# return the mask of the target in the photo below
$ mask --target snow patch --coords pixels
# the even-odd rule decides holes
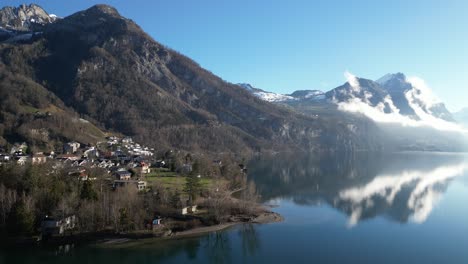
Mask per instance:
[[[279,102],[291,100],[295,100],[297,99],[291,96],[280,94],[268,92],[254,92],[253,94],[265,101],[272,102]]]

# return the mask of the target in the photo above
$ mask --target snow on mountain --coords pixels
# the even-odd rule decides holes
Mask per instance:
[[[296,91],[291,94],[282,94],[265,91],[261,89],[252,87],[254,86],[245,83],[241,83],[237,85],[250,92],[259,98],[265,101],[272,102],[282,102],[302,100],[308,99],[317,100],[321,100],[325,98],[323,92],[318,90],[300,90]]]
[[[282,102],[290,100],[295,100],[295,98],[291,96],[287,95],[270,92],[268,92],[258,88],[255,88],[249,84],[243,83],[237,85],[239,86],[250,92],[259,98],[265,101],[272,102]]]
[[[290,94],[289,96],[291,96],[297,99],[313,99],[315,100],[324,99],[324,92],[323,92],[319,90],[299,90]]]
[[[6,29],[23,32],[33,31],[37,31],[37,29],[46,24],[53,23],[58,17],[54,15],[49,15],[44,9],[37,5],[33,4],[27,5],[23,4],[18,7],[3,7],[0,11],[0,26]]]

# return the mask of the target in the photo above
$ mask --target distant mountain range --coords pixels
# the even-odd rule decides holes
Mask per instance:
[[[257,88],[253,88],[250,84],[237,84],[263,100],[276,103],[285,103],[311,101],[312,103],[320,101],[326,101],[337,104],[353,101],[358,101],[373,108],[379,108],[384,114],[397,113],[415,120],[421,120],[420,112],[450,122],[456,122],[452,115],[448,110],[443,103],[433,100],[429,102],[426,95],[427,91],[422,91],[409,82],[403,73],[397,73],[395,74],[387,74],[376,81],[355,77],[355,83],[348,82],[325,93],[318,90],[302,90],[296,91],[291,94],[279,94],[262,90]]]
[[[349,115],[369,118],[378,126],[383,144],[387,149],[394,147],[399,150],[452,150],[466,148],[466,132],[461,124],[465,120],[462,113],[456,114],[460,123],[456,122],[453,115],[446,109],[445,105],[432,95],[430,90],[421,79],[407,77],[402,73],[388,74],[375,81],[357,77],[347,73],[348,82],[325,93],[317,91],[296,91],[289,95],[280,95],[272,93],[243,84],[241,86],[263,100],[269,101],[279,105],[283,105],[301,113],[311,116],[321,116],[333,114],[342,118]],[[352,123],[357,121],[348,121]]]

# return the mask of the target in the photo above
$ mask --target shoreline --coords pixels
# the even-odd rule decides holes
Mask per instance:
[[[188,238],[198,237],[206,234],[220,232],[242,224],[270,224],[284,221],[284,218],[280,214],[269,211],[268,212],[264,212],[252,219],[245,221],[240,220],[218,224],[216,225],[199,227],[174,233],[168,236],[139,238],[122,238],[108,239],[105,241],[97,241],[94,245],[95,247],[106,248],[129,248],[147,245],[150,245],[158,241],[171,241]],[[240,219],[242,219],[241,215]]]

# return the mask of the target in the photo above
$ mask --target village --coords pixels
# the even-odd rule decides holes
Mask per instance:
[[[9,153],[4,150],[0,153],[0,166],[3,164],[14,163],[25,166],[28,162],[34,165],[43,164],[47,162],[53,162],[56,167],[69,168],[69,174],[76,177],[81,180],[95,180],[89,176],[88,171],[91,168],[102,168],[112,177],[113,181],[112,185],[114,188],[128,184],[134,184],[140,190],[145,190],[147,182],[140,180],[140,176],[151,172],[151,165],[161,168],[166,167],[165,160],[154,160],[154,148],[149,148],[136,143],[129,137],[120,138],[115,136],[109,136],[106,142],[99,142],[94,146],[85,145],[77,142],[68,142],[63,145],[63,150],[61,153],[49,152],[48,153],[42,152],[28,154],[28,145],[25,143],[18,143],[11,147]]]
[[[108,201],[110,207],[119,208],[112,217],[110,212],[103,212],[104,218],[108,218],[107,222],[114,222],[115,231],[150,230],[151,235],[168,235],[176,231],[183,231],[196,227],[204,227],[236,219],[249,220],[240,218],[233,218],[229,208],[237,198],[232,198],[231,195],[246,188],[246,165],[237,163],[225,164],[221,160],[205,159],[204,163],[188,154],[170,151],[156,156],[154,148],[150,148],[135,142],[129,137],[111,136],[93,146],[74,142],[64,142],[62,152],[41,152],[31,153],[26,143],[15,144],[8,150],[0,149],[0,167],[16,166],[19,168],[47,166],[52,171],[61,171],[69,182],[80,182],[80,198],[93,201],[105,198],[108,192],[113,196],[120,197],[120,193],[135,200],[133,208],[123,208],[122,201],[115,205]],[[73,210],[63,210],[55,209],[50,212],[39,212],[41,220],[36,219],[36,230],[40,230],[40,238],[61,237],[83,230],[89,231],[99,229],[87,223],[81,223],[88,217],[88,213],[79,211],[77,215]],[[157,199],[159,204],[153,209],[148,209],[143,213],[153,217],[137,220],[131,225],[140,227],[122,228],[123,217],[133,209],[152,202]],[[254,198],[248,202],[257,207]],[[224,175],[224,177],[214,177],[214,175]],[[242,203],[243,208],[247,207],[246,203]],[[217,214],[214,221],[212,214]],[[80,208],[86,208],[80,203]],[[211,220],[206,220],[209,214]]]

